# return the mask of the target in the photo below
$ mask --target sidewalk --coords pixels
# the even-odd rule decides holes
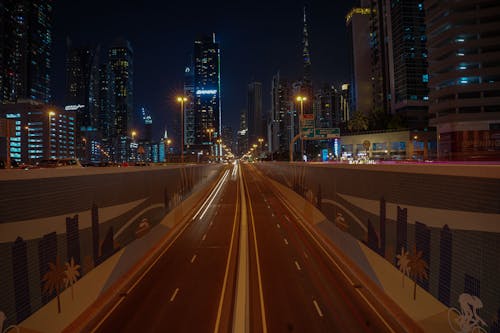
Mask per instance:
[[[405,277],[404,288],[402,284],[402,274],[398,269],[357,239],[338,228],[330,221],[313,205],[291,189],[267,177],[268,181],[272,183],[286,199],[290,205],[295,208],[297,214],[301,216],[303,221],[312,225],[331,241],[348,259],[355,263],[359,269],[377,285],[412,319],[426,332],[453,333],[448,324],[448,308],[423,289],[417,285],[417,298],[413,301],[413,281]]]
[[[73,285],[74,293],[74,299],[72,299],[71,288],[66,288],[60,295],[61,313],[57,313],[57,297],[52,300],[18,325],[21,333],[32,333],[73,332],[82,330],[86,323],[90,320],[109,303],[141,268],[155,256],[156,252],[169,242],[172,229],[179,227],[179,222],[184,220],[192,210],[191,208],[201,200],[216,179],[201,185],[193,190],[193,194],[177,206],[164,217],[161,222],[150,230],[147,234],[131,243],[117,252],[107,260],[92,270]]]

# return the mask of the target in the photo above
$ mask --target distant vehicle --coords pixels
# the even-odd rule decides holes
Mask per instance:
[[[72,158],[64,158],[62,159],[47,159],[41,160],[37,165],[41,168],[48,168],[67,167],[82,167],[81,163],[76,159]]]
[[[40,167],[37,165],[35,165],[23,163],[24,164],[19,165],[19,169],[29,170],[33,169],[37,169]]]

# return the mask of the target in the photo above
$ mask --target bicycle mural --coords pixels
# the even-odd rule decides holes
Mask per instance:
[[[487,333],[487,330],[482,326],[487,327],[485,321],[480,318],[477,311],[483,307],[482,301],[477,297],[463,292],[459,297],[458,301],[460,306],[460,311],[456,308],[450,308],[448,312],[448,319],[450,327],[454,332],[461,333]]]

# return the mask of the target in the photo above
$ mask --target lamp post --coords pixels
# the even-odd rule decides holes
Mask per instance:
[[[83,158],[85,163],[89,162],[87,158],[87,139],[84,137],[82,137],[83,149]]]
[[[262,148],[264,140],[263,138],[258,138],[258,141],[260,145],[260,152],[262,155],[263,151]]]
[[[170,161],[170,146],[172,142],[172,140],[171,139],[167,139],[166,144],[167,142],[167,163],[171,162]]]
[[[210,158],[212,155],[212,135],[214,132],[214,128],[207,128],[206,131],[208,133],[209,137],[209,142]]]
[[[181,107],[181,163],[185,162],[184,161],[184,103],[188,100],[187,97],[183,96],[179,96],[178,98],[177,96],[177,101],[180,103]]]
[[[300,102],[300,107],[299,130],[301,142],[301,160],[303,160],[304,152],[304,143],[302,130],[303,126],[303,104],[306,100],[307,102],[307,97],[303,96],[297,96],[297,101]]]
[[[134,129],[131,133],[132,138],[132,142],[135,143],[135,137],[137,134],[137,133]],[[137,150],[136,148],[136,152],[133,156],[134,161],[135,160],[137,160]],[[134,146],[129,145],[129,148],[128,146],[127,150],[130,149],[130,151],[131,155],[132,155],[132,147]],[[131,157],[133,157],[131,156],[129,158],[129,162],[131,158]]]
[[[219,162],[222,161],[222,150],[221,148],[222,140],[220,137],[218,140],[217,138],[218,148],[219,158]]]

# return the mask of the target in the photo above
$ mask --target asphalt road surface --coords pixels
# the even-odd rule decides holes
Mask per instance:
[[[201,207],[194,207],[185,226],[149,270],[121,300],[107,313],[94,330],[98,332],[301,332],[394,332],[401,331],[385,315],[366,300],[358,289],[360,285],[354,285],[346,279],[339,266],[332,262],[316,239],[304,227],[285,201],[261,174],[251,164],[231,165]]]

